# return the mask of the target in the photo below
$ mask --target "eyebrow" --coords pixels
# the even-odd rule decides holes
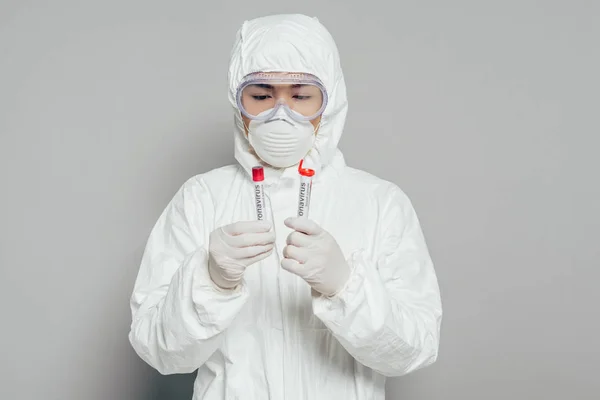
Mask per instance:
[[[251,85],[253,86],[265,89],[273,89],[273,86],[268,84],[253,84],[255,85]]]

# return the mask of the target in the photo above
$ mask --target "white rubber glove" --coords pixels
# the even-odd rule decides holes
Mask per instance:
[[[233,289],[240,283],[247,267],[266,258],[273,252],[275,237],[271,221],[241,221],[215,229],[209,236],[209,261],[208,265],[210,276],[214,283],[222,289]]]
[[[322,294],[328,296],[334,295],[344,287],[350,276],[350,268],[336,240],[312,220],[305,218],[289,218],[284,221],[285,225],[294,230],[287,238],[287,245],[283,251],[284,258],[281,262],[282,268],[304,279],[313,289]]]

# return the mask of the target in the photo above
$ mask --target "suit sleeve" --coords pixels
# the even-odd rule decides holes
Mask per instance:
[[[213,205],[209,191],[200,176],[188,180],[178,191],[169,203],[152,229],[146,245],[130,302],[132,320],[129,336],[130,343],[137,354],[147,363],[162,374],[191,373],[206,362],[221,344],[223,334],[247,300],[247,289],[243,285],[232,291],[224,291],[214,285],[208,273],[208,244],[207,227],[213,227]]]
[[[438,282],[417,215],[410,201],[398,187],[392,185],[384,197],[385,204],[379,218],[378,244],[374,245],[375,251],[360,250],[353,253],[348,261],[352,271],[350,278],[343,290],[332,297],[314,297],[313,310],[347,351],[359,362],[388,377],[405,375],[435,362],[438,355],[442,314],[442,308]]]

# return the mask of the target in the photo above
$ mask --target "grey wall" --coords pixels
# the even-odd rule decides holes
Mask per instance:
[[[350,110],[342,148],[350,164],[398,183],[413,200],[422,221],[440,279],[445,311],[440,359],[435,366],[389,383],[389,399],[598,399],[598,394],[600,245],[599,174],[600,13],[598,1],[434,1],[301,1],[296,7],[280,0],[231,2],[111,0],[101,2],[1,0],[0,11],[0,399],[103,400],[190,399],[191,377],[161,377],[140,361],[128,344],[129,313],[128,301],[145,241],[155,220],[180,184],[192,175],[232,162],[232,120],[226,97],[228,56],[234,35],[243,20],[265,14],[296,11],[316,15],[330,28],[339,45],[349,88]]]

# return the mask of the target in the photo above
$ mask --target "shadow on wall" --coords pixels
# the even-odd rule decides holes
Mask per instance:
[[[151,383],[147,395],[144,399],[153,400],[191,400],[193,395],[193,383],[197,373],[189,374],[183,374],[163,376],[157,372],[153,372],[149,378]]]

